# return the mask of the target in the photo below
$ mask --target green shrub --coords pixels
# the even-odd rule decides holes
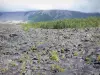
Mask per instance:
[[[64,59],[65,57],[65,55],[61,55],[63,56],[60,58]]]
[[[40,57],[42,56],[39,54],[37,54],[38,61],[36,62],[40,63],[41,59]]]
[[[78,56],[78,52],[76,50],[73,54],[74,56]]]
[[[23,24],[22,26],[25,31],[29,31],[27,30],[33,27],[34,28],[38,28],[51,29],[57,29],[70,28],[84,28],[95,27],[99,27],[100,25],[100,17],[90,17],[86,18],[80,18],[82,19],[79,18],[71,19],[57,20],[45,22],[39,22],[31,23]]]
[[[61,53],[65,53],[63,52],[65,51],[63,47],[61,50]]]
[[[86,57],[85,60],[87,64],[90,64],[91,63],[91,59],[88,57]]]
[[[37,49],[35,46],[32,46],[31,49],[31,51],[35,52]]]
[[[98,61],[100,61],[100,55],[98,55],[97,58]]]
[[[5,72],[9,69],[5,68],[0,68],[0,71],[4,73]]]
[[[51,54],[50,59],[55,61],[59,61],[59,57],[57,51],[53,51],[55,50],[51,51],[50,52],[50,56]]]
[[[53,64],[52,66],[51,64],[51,70],[56,70],[60,72],[64,72],[66,70],[58,65]]]
[[[14,67],[17,66],[16,62],[15,61],[11,61],[10,64],[10,65]]]

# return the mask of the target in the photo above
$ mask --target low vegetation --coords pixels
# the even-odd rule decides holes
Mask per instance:
[[[98,55],[97,60],[100,61],[100,55]]]
[[[59,61],[59,57],[57,51],[53,50],[54,51],[50,51],[50,59],[55,61]]]
[[[63,47],[61,50],[61,53],[65,53],[63,52],[65,51]]]
[[[54,70],[58,71],[59,72],[64,72],[65,70],[65,69],[58,65],[53,64],[52,66],[51,64],[51,69]]]
[[[0,71],[3,73],[7,71],[9,69],[5,68],[0,68]]]
[[[88,57],[86,57],[85,60],[87,64],[90,64],[91,63],[91,59]]]
[[[62,59],[66,58],[65,57],[65,55],[62,55]]]
[[[82,28],[95,27],[99,27],[100,25],[100,17],[89,17],[87,18],[79,18],[71,19],[57,20],[45,22],[40,22],[30,23],[24,24],[22,25],[24,30],[26,31],[30,28],[37,28],[50,29],[57,29],[70,28]]]
[[[73,54],[74,56],[78,56],[78,52],[76,50]]]
[[[10,65],[14,67],[17,66],[16,62],[15,61],[11,61],[10,64]]]
[[[21,66],[21,75],[23,75],[23,74],[26,70],[26,62],[23,62]]]
[[[34,52],[38,49],[34,46],[32,46],[30,50],[33,52]]]
[[[38,60],[37,62],[40,63],[41,59],[41,56],[38,52],[37,56]]]

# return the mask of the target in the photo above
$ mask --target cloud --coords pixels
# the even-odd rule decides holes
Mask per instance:
[[[75,10],[78,10],[86,12],[100,12],[100,3],[99,5],[100,1],[100,0],[85,0],[77,3],[79,4],[77,6],[76,4],[76,9],[74,4],[73,9],[75,8]]]
[[[2,11],[21,11],[28,10],[41,9],[45,10],[54,9],[62,9],[73,10],[77,11],[90,12],[100,12],[100,3],[99,5],[100,1],[100,0],[0,0],[0,9],[2,9]]]

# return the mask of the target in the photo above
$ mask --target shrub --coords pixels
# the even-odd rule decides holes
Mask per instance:
[[[5,72],[9,69],[5,68],[0,68],[0,71],[4,73]]]
[[[35,46],[32,46],[31,49],[31,51],[35,52],[37,49]]]
[[[65,53],[63,52],[65,51],[63,47],[61,50],[61,53]]]
[[[51,54],[50,59],[55,61],[59,61],[59,57],[57,51],[54,51],[54,50],[50,52],[50,56]]]
[[[52,66],[51,64],[51,70],[56,70],[60,72],[64,72],[66,70],[58,65],[53,64]]]
[[[98,55],[97,60],[100,61],[100,55]]]
[[[76,50],[73,54],[74,56],[78,56],[78,52]]]
[[[13,62],[10,62],[11,66],[16,67],[14,66],[18,66],[17,65],[15,61],[11,61]]]
[[[87,64],[90,64],[91,63],[91,59],[88,57],[86,57],[85,60]]]
[[[34,27],[32,28],[37,28],[50,29],[57,29],[70,28],[82,28],[95,27],[99,27],[100,25],[100,17],[89,17],[87,18],[80,18],[82,19],[79,18],[71,19],[57,20],[45,22],[39,22],[31,23],[23,24],[22,26],[25,31],[29,30],[27,29]]]

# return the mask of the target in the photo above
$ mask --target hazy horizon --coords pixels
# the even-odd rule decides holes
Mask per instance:
[[[58,10],[70,10],[74,11],[87,12],[99,12],[100,14],[100,3],[99,5],[100,1],[100,0],[83,0],[85,1],[81,0],[65,0],[67,1],[63,0],[64,1],[60,0],[51,1],[49,0],[40,0],[42,1],[38,0],[8,0],[10,1],[6,0],[0,0],[0,12],[11,12],[22,11],[26,11],[41,10],[55,10],[53,9]]]

